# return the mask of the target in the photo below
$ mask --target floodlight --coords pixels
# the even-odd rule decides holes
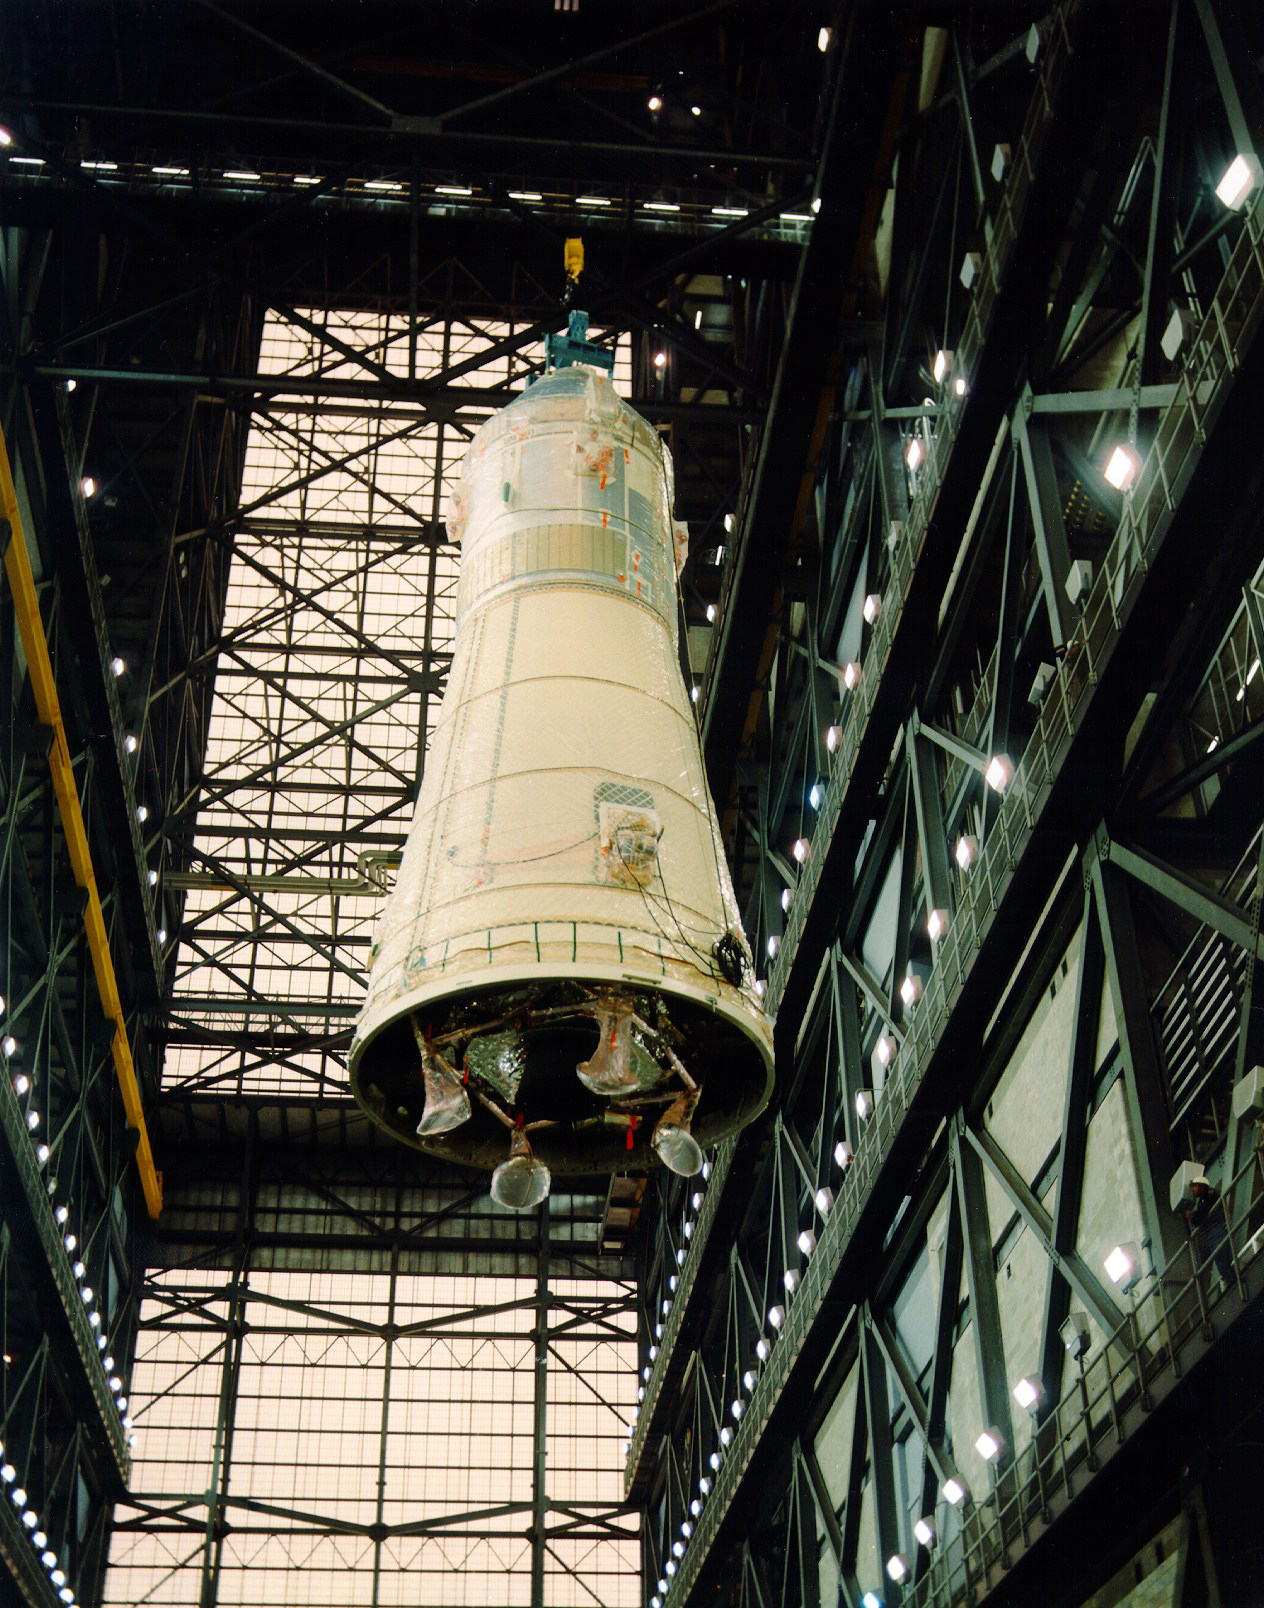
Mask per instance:
[[[1090,1348],[1090,1335],[1088,1319],[1084,1313],[1076,1311],[1070,1314],[1060,1326],[1059,1333],[1068,1354],[1075,1360],[1082,1358]]]
[[[731,512],[727,512],[724,516],[723,522],[725,533],[732,533],[735,527],[735,515]]]
[[[720,1430],[719,1438],[721,1446],[726,1449],[731,1444],[732,1438],[732,1431],[726,1426]]]
[[[1006,754],[1000,753],[991,756],[987,764],[984,774],[987,785],[997,792],[1003,792],[1013,779],[1014,771],[1012,762]]]
[[[841,727],[833,724],[826,728],[825,741],[827,751],[832,754],[837,751],[842,735]]]
[[[685,1551],[685,1547],[683,1541],[677,1540],[673,1545],[672,1549],[673,1555],[677,1558],[682,1558]]]
[[[730,1405],[731,1416],[736,1420],[740,1420],[744,1410],[744,1405],[741,1400],[735,1398]]]
[[[1196,321],[1188,309],[1178,306],[1173,311],[1160,340],[1160,346],[1164,356],[1170,361],[1174,361],[1183,346],[1193,337],[1197,327]]]
[[[834,1194],[828,1187],[821,1187],[816,1191],[814,1199],[816,1207],[822,1217],[826,1217],[832,1209],[834,1204]]]
[[[886,1032],[880,1034],[876,1042],[875,1051],[879,1063],[884,1067],[889,1066],[895,1055],[895,1046],[893,1041]]]
[[[848,691],[853,690],[859,681],[861,673],[861,665],[855,661],[849,661],[842,666],[840,673],[843,685]]]
[[[655,113],[660,112],[663,108],[664,103],[663,98],[660,94],[654,93],[648,98],[647,105],[649,110]]]
[[[955,378],[953,386],[954,394],[959,397],[964,397],[968,389],[968,384],[965,376],[960,374]]]
[[[981,1432],[974,1443],[976,1451],[986,1461],[991,1462],[999,1457],[1004,1447],[1004,1441],[999,1431],[993,1427],[989,1427]]]
[[[698,1498],[694,1498],[690,1504],[690,1512],[696,1518],[700,1516],[702,1508],[702,1503]]]
[[[0,148],[7,148],[11,146],[13,141],[13,136],[11,130],[4,125],[0,125]],[[822,30],[823,33],[828,33],[828,30]]]
[[[1134,449],[1124,445],[1115,445],[1104,469],[1104,477],[1111,486],[1122,492],[1128,490],[1134,482],[1139,466],[1139,459]]]
[[[1093,576],[1093,565],[1089,560],[1079,559],[1072,562],[1069,567],[1065,584],[1065,591],[1069,601],[1073,606],[1077,604],[1090,588]]]
[[[1257,1121],[1264,1113],[1264,1066],[1257,1065],[1243,1075],[1234,1087],[1231,1104],[1233,1115],[1241,1122]],[[1195,1169],[1195,1176],[1202,1176],[1200,1169]],[[1173,1210],[1177,1204],[1173,1200]]]
[[[799,837],[792,846],[792,854],[797,863],[802,864],[807,860],[810,845],[807,839]]]
[[[960,281],[964,288],[969,290],[982,270],[982,258],[979,252],[967,252],[964,257],[959,274]]]
[[[927,930],[932,942],[938,942],[946,931],[948,923],[948,917],[947,912],[941,909],[935,908],[929,912],[927,920]]]
[[[899,1584],[909,1576],[909,1567],[906,1559],[901,1554],[894,1554],[886,1561],[886,1572],[891,1579]]]
[[[647,1354],[651,1362],[651,1363],[657,1359],[658,1353],[658,1347],[651,1343]]]
[[[1039,705],[1054,677],[1055,672],[1052,664],[1043,660],[1039,665],[1028,694],[1028,703],[1034,707]]]
[[[785,1320],[785,1309],[780,1305],[773,1305],[768,1312],[767,1319],[771,1328],[779,1331]]]
[[[714,624],[716,620],[718,612],[716,605],[712,603],[707,605],[706,612],[706,619],[709,624]]]
[[[1104,1259],[1104,1267],[1112,1281],[1125,1293],[1130,1292],[1140,1280],[1141,1274],[1138,1249],[1133,1243],[1115,1245]]]
[[[916,436],[911,436],[905,445],[904,454],[905,461],[910,471],[916,471],[922,462],[925,455],[923,446],[920,439]]]
[[[780,901],[783,913],[788,913],[792,900],[792,890],[788,887],[782,890]]]
[[[958,839],[954,852],[954,857],[960,869],[965,872],[974,864],[978,856],[979,846],[977,838],[968,834],[964,834]]]
[[[11,1497],[15,1505],[20,1507],[25,1505],[28,1499],[27,1492],[20,1486],[16,1486],[11,1493]]]
[[[824,54],[829,50],[832,41],[833,31],[831,27],[823,26],[818,30],[817,43],[818,51]]]
[[[748,1392],[754,1390],[757,1382],[757,1377],[753,1371],[748,1369],[744,1372],[742,1381],[744,1387]]]
[[[819,782],[814,782],[809,790],[808,799],[809,805],[814,811],[818,811],[823,800],[824,795],[823,790]]]
[[[1260,161],[1253,152],[1237,153],[1230,163],[1216,187],[1217,198],[1232,211],[1240,210],[1249,195],[1261,181],[1262,173]]]
[[[113,675],[116,679],[121,677],[125,672],[127,667],[125,660],[118,656],[114,656],[110,662],[110,668]]]
[[[873,1591],[865,1591],[862,1596],[861,1603],[863,1608],[883,1608],[882,1600]]]
[[[770,1354],[771,1349],[767,1340],[761,1337],[757,1342],[755,1349],[758,1359],[762,1362],[766,1362]]]
[[[690,1538],[693,1532],[693,1526],[687,1519],[681,1523],[681,1533],[686,1539]]]
[[[872,624],[877,618],[881,610],[881,595],[874,593],[866,596],[862,610],[865,621]]]
[[[89,499],[94,496],[97,490],[97,483],[94,477],[90,476],[85,476],[81,479],[80,486],[81,494],[85,499]]]
[[[859,1089],[855,1097],[855,1109],[859,1120],[865,1120],[872,1114],[874,1107],[873,1093],[867,1089]]]
[[[936,383],[942,384],[951,372],[952,364],[952,352],[941,348],[935,355],[932,365],[932,373]]]
[[[722,1463],[722,1454],[718,1451],[714,1451],[710,1454],[709,1461],[709,1465],[713,1471],[718,1472]]]
[[[816,1247],[817,1242],[815,1234],[809,1229],[805,1229],[799,1235],[796,1242],[799,1250],[806,1257],[810,1257]]]
[[[778,953],[779,947],[779,938],[775,935],[770,935],[766,946],[769,959],[774,959]]]
[[[26,1094],[30,1087],[30,1081],[26,1074],[19,1072],[13,1080],[13,1086],[15,1094],[20,1097]],[[6,1055],[13,1053],[7,1048],[10,1040],[6,1038],[5,1045],[5,1051]],[[16,1042],[13,1040],[13,1048],[16,1049]]]
[[[915,974],[909,971],[901,982],[900,991],[900,996],[903,1003],[906,1007],[911,1007],[917,1003],[921,993],[921,979]]]
[[[138,746],[138,740],[134,734],[129,732],[125,735],[124,742],[125,751],[130,755],[136,753]]]
[[[39,1111],[33,1108],[27,1111],[26,1122],[28,1129],[33,1132],[38,1128],[41,1121]]]
[[[167,942],[168,934],[166,928],[161,926],[157,929],[156,938],[159,945],[163,945]],[[543,1178],[544,1187],[547,1193],[547,1178]]]
[[[787,1269],[783,1275],[783,1284],[788,1294],[793,1294],[799,1286],[799,1276],[797,1270],[793,1269]]]
[[[840,1140],[836,1145],[834,1151],[834,1158],[837,1165],[843,1169],[850,1165],[853,1158],[853,1153],[849,1144],[844,1140]]]
[[[36,1150],[36,1156],[37,1162],[42,1168],[48,1161],[51,1153],[49,1146],[45,1143],[41,1143]]]
[[[147,873],[147,878],[148,884],[151,888],[157,886],[159,879],[159,874],[156,869],[151,868]]]
[[[916,1521],[913,1527],[913,1532],[920,1545],[928,1548],[933,1546],[937,1539],[937,1532],[933,1521],[924,1517]]]
[[[148,821],[149,814],[148,806],[141,802],[136,809],[136,816],[137,820],[141,825]]]
[[[1036,1376],[1024,1376],[1014,1385],[1012,1393],[1019,1405],[1025,1409],[1032,1410],[1037,1406],[1043,1394],[1043,1387],[1041,1382]]]
[[[1012,158],[1012,149],[1008,143],[996,143],[992,154],[991,167],[992,176],[998,183],[1002,180]]]
[[[667,354],[665,350],[660,349],[655,352],[653,356],[653,364],[655,368],[660,370],[664,368],[667,362]]]

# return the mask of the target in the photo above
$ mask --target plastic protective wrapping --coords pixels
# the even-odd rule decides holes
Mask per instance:
[[[396,1024],[415,1013],[428,1029],[441,1030],[458,1001],[465,1015],[504,1015],[506,992],[546,980],[574,979],[606,994],[601,1037],[625,1018],[608,1002],[610,984],[676,1001],[673,1032],[684,1002],[712,1020],[714,1046],[732,1060],[729,1096],[722,1097],[718,1065],[700,1104],[699,1122],[717,1136],[762,1108],[770,1088],[770,1030],[758,997],[705,777],[695,721],[677,659],[677,575],[684,531],[671,514],[670,464],[657,434],[618,397],[605,374],[576,366],[549,373],[482,428],[468,449],[449,527],[462,544],[455,653],[429,750],[412,832],[373,946],[369,990],[352,1051],[353,1085],[371,1113],[402,1132],[391,1106],[402,1086],[386,1058],[403,1054]],[[739,986],[725,979],[713,951],[728,933],[748,960]],[[580,1138],[559,1159],[583,1166]],[[546,1153],[550,1137],[542,1130],[533,1143]]]

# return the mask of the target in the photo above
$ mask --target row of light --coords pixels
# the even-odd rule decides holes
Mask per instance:
[[[41,1528],[39,1513],[29,1501],[27,1490],[17,1481],[17,1468],[6,1458],[4,1445],[0,1442],[0,1479],[8,1489],[9,1497],[20,1513],[21,1521],[36,1549],[61,1602],[69,1608],[76,1608],[75,1592],[70,1588],[55,1551],[50,1547],[48,1534]]]
[[[1114,1283],[1126,1292],[1134,1288],[1140,1277],[1138,1253],[1135,1246],[1119,1243],[1104,1258],[1104,1268]],[[1081,1358],[1088,1349],[1089,1335],[1087,1319],[1081,1313],[1072,1313],[1064,1322],[1060,1331],[1066,1350],[1074,1357]],[[1043,1383],[1036,1375],[1025,1375],[1013,1386],[1012,1394],[1019,1406],[1028,1411],[1036,1411],[1044,1397]],[[982,1430],[974,1442],[975,1450],[986,1463],[995,1463],[1006,1447],[999,1429],[989,1427]],[[960,1506],[969,1498],[968,1490],[957,1476],[950,1476],[941,1487],[942,1494],[952,1506]],[[920,1545],[929,1547],[935,1544],[938,1535],[932,1519],[920,1518],[914,1526],[914,1534]],[[907,1578],[910,1572],[908,1560],[901,1554],[894,1554],[886,1563],[887,1574],[898,1583]]]
[[[55,1208],[54,1217],[62,1237],[62,1245],[87,1313],[89,1325],[95,1333],[96,1344],[107,1383],[113,1395],[129,1447],[135,1447],[134,1423],[127,1411],[129,1405],[121,1377],[115,1371],[115,1359],[108,1352],[108,1339],[104,1332],[101,1313],[96,1309],[95,1293],[88,1283],[86,1265],[78,1255],[79,1242],[69,1223],[69,1208],[62,1203]],[[48,1143],[37,1137],[41,1123],[40,1112],[33,1106],[27,1106],[25,1123],[35,1149],[37,1163],[41,1169],[48,1163],[51,1153]],[[31,1080],[25,1072],[10,1065],[12,1090],[19,1101],[31,1092]],[[10,1031],[0,1039],[0,1050],[6,1062],[12,1064],[19,1045]],[[47,1186],[50,1197],[55,1193],[56,1179],[51,1179]],[[0,1014],[4,1009],[4,1000],[0,996]]]
[[[658,1581],[659,1595],[651,1599],[651,1608],[662,1608],[662,1596],[666,1594],[693,1532],[692,1520],[697,1518],[713,1486],[709,1475],[700,1477],[698,1495],[690,1502],[690,1517],[685,1519]],[[1104,1260],[1104,1269],[1115,1284],[1127,1292],[1134,1288],[1139,1278],[1139,1260],[1135,1247],[1120,1244],[1113,1247]],[[1088,1349],[1088,1324],[1081,1314],[1073,1313],[1061,1327],[1066,1350],[1078,1358]],[[988,1464],[996,1462],[1006,1447],[1000,1430],[990,1426],[982,1430],[974,1442],[976,1452]],[[1044,1395],[1040,1379],[1026,1374],[1013,1387],[1014,1398],[1024,1409],[1035,1409]],[[951,1473],[941,1485],[941,1495],[951,1506],[961,1507],[971,1498],[969,1489],[958,1475]],[[920,1546],[931,1547],[937,1543],[938,1533],[933,1518],[923,1517],[915,1522],[913,1532]],[[735,1432],[726,1424],[720,1429],[720,1447],[710,1454],[709,1467],[718,1473]],[[888,1558],[885,1569],[892,1580],[899,1583],[912,1573],[907,1558],[897,1553]],[[827,1218],[836,1201],[832,1190],[822,1185],[814,1194],[814,1206],[822,1218]],[[812,1228],[802,1229],[795,1242],[800,1253],[807,1259],[817,1250],[817,1235]],[[786,1321],[786,1306],[777,1302],[768,1309],[767,1322],[774,1340]],[[841,1171],[846,1171],[855,1155],[845,1139],[835,1145],[834,1160]],[[637,1399],[642,1402],[659,1347],[651,1344]],[[857,1093],[857,1111],[864,1118],[873,1112],[872,1092],[863,1089]],[[787,1268],[782,1279],[789,1298],[801,1285],[798,1269]],[[771,1354],[771,1341],[762,1335],[754,1347],[758,1364],[765,1364]],[[743,1417],[746,1404],[739,1392],[729,1407],[735,1423]],[[753,1368],[742,1375],[742,1387],[749,1395],[755,1388],[759,1377]],[[687,1217],[683,1229],[685,1240],[692,1239],[694,1221]],[[701,1207],[703,1194],[697,1190],[690,1201],[695,1212]],[[861,1603],[881,1605],[874,1593],[866,1592]],[[672,1302],[669,1296],[662,1303],[663,1319],[670,1313]],[[686,1253],[684,1245],[676,1253],[678,1265],[683,1265]],[[679,1284],[674,1273],[668,1282],[673,1295]],[[879,1039],[879,1059],[884,1039],[893,1054],[888,1035]],[[655,1337],[662,1339],[663,1323],[656,1324]],[[640,1412],[634,1408],[631,1430]],[[709,1163],[704,1176],[711,1176]]]
[[[85,500],[91,499],[98,492],[99,484],[93,476],[85,475],[80,482],[80,491]],[[127,672],[127,663],[121,656],[115,655],[110,659],[110,671],[115,679],[121,679]],[[129,757],[137,752],[139,745],[136,735],[129,731],[124,735],[124,748]],[[149,808],[143,801],[136,805],[136,819],[142,827],[149,819]],[[159,881],[159,873],[151,867],[147,873],[148,886],[155,888]],[[165,927],[159,926],[156,934],[159,944],[165,944],[168,935]],[[65,389],[72,392],[78,383],[72,378],[65,381]]]
[[[699,1478],[697,1495],[691,1500],[688,1516],[682,1522],[678,1539],[674,1541],[658,1584],[658,1595],[651,1598],[651,1608],[663,1608],[662,1600],[668,1591],[693,1531],[693,1521],[699,1517],[712,1488],[711,1476],[704,1475]],[[756,1363],[760,1367],[769,1360],[773,1341],[785,1322],[785,1305],[775,1304],[768,1310],[767,1321],[773,1333],[771,1339],[761,1335],[755,1346]],[[733,1442],[735,1431],[726,1423],[719,1431],[719,1447],[710,1454],[709,1467],[714,1474],[721,1468],[725,1454]],[[835,1204],[834,1191],[823,1185],[813,1195],[814,1208],[824,1220]],[[797,1248],[806,1259],[817,1249],[817,1236],[813,1228],[804,1228],[796,1239]],[[788,1268],[782,1276],[788,1299],[800,1287],[798,1269]],[[757,1368],[746,1368],[741,1379],[741,1389],[750,1396],[758,1382]],[[841,1140],[834,1153],[839,1167],[846,1169],[852,1159],[851,1148]],[[746,1405],[740,1390],[730,1405],[730,1415],[736,1424],[743,1417]],[[694,1224],[692,1219],[685,1219],[684,1238],[692,1238]],[[701,1207],[702,1192],[694,1192],[691,1203],[695,1211]],[[656,1360],[659,1348],[651,1344],[648,1354],[651,1365]],[[676,1252],[678,1265],[683,1265],[686,1253],[683,1245]],[[671,1299],[664,1299],[662,1310],[664,1318],[671,1309]],[[677,1278],[674,1274],[669,1281],[672,1292],[677,1288]],[[649,1381],[651,1366],[643,1368],[643,1380]],[[656,1337],[662,1338],[662,1322],[656,1325]],[[644,1400],[645,1384],[638,1391],[639,1399]],[[703,1174],[710,1177],[709,1163]],[[633,1414],[633,1425],[639,1412],[637,1408]]]
[[[1259,163],[1249,168],[1244,158],[1237,158],[1216,193],[1226,205],[1239,208],[1259,179]],[[1133,1289],[1139,1276],[1137,1259],[1131,1247],[1116,1245],[1103,1261],[1109,1277],[1125,1291]],[[1134,450],[1117,445],[1106,465],[1106,480],[1118,489],[1129,490],[1140,464]],[[992,790],[1003,793],[1013,778],[1013,764],[1005,754],[990,755],[982,772]],[[665,1595],[693,1528],[686,1518],[659,1580],[659,1592]],[[976,1437],[975,1450],[986,1463],[994,1462],[1004,1450],[1004,1439],[995,1427],[987,1427]],[[1035,1376],[1027,1375],[1012,1388],[1015,1399],[1024,1409],[1034,1409],[1043,1397],[1043,1386]],[[1066,1348],[1080,1356],[1086,1348],[1087,1328],[1075,1313],[1063,1327]],[[978,838],[963,833],[955,845],[954,858],[963,872],[978,859]],[[951,1506],[961,1506],[970,1498],[967,1486],[953,1474],[944,1481],[940,1492]],[[938,1534],[932,1518],[922,1517],[914,1525],[914,1537],[925,1548],[935,1544]],[[951,376],[952,353],[940,349],[931,367],[936,383],[942,384]],[[894,1554],[885,1563],[889,1577],[898,1584],[910,1575],[910,1565],[902,1554]],[[910,970],[900,988],[905,1006],[915,1005],[921,993],[921,980]],[[896,1053],[893,1039],[885,1032],[879,1036],[875,1050],[881,1065],[888,1066]],[[937,942],[946,929],[947,914],[934,908],[926,920],[930,937]],[[920,438],[911,437],[904,453],[910,470],[916,470],[924,456]],[[864,1088],[856,1094],[856,1111],[862,1120],[873,1114],[873,1092]],[[802,1255],[809,1257],[818,1245],[814,1231],[805,1228],[796,1243]],[[871,593],[863,604],[864,619],[872,625],[880,612],[881,596]],[[851,691],[859,680],[860,666],[853,662],[842,667],[843,687]],[[785,1307],[774,1303],[766,1317],[774,1334],[785,1324]],[[854,1157],[850,1146],[842,1139],[835,1147],[835,1162],[844,1170]],[[833,1206],[834,1196],[827,1187],[816,1192],[815,1202],[824,1217]],[[699,1482],[699,1495],[690,1505],[695,1518],[712,1485],[705,1475]],[[826,749],[834,754],[842,737],[841,728],[833,724],[826,732]],[[798,1270],[787,1269],[782,1279],[789,1296],[799,1287]],[[791,850],[798,864],[805,863],[810,846],[800,837]],[[755,1351],[761,1364],[770,1354],[770,1343],[761,1336]],[[861,1608],[882,1608],[876,1593],[865,1591]],[[732,1418],[739,1421],[745,1409],[740,1395],[731,1403]],[[817,782],[808,796],[813,809],[818,808],[823,796]],[[776,957],[780,940],[773,934],[766,944],[770,960]],[[757,1376],[749,1369],[742,1377],[746,1390],[753,1390]],[[732,1443],[732,1431],[725,1425],[719,1434],[722,1448]],[[953,383],[957,396],[965,395],[967,383],[960,374]],[[709,1459],[713,1471],[720,1468],[724,1452],[716,1450]],[[788,887],[782,893],[783,910],[788,909],[792,895]],[[821,50],[828,49],[828,30],[822,30]],[[662,1608],[662,1596],[651,1597],[651,1608]],[[692,1235],[692,1222],[685,1222],[686,1239]],[[671,1309],[670,1299],[663,1301],[664,1317]],[[651,1363],[657,1356],[657,1346],[650,1346]],[[1256,660],[1246,681],[1260,668]],[[683,1246],[677,1253],[678,1262],[685,1260]],[[673,1292],[678,1282],[674,1274],[670,1281]],[[712,606],[707,619],[715,620]]]
[[[378,178],[362,180],[364,190],[377,194],[400,195],[409,187],[402,181]],[[255,169],[234,168],[219,170],[218,178],[234,183],[264,183],[265,174]],[[476,194],[472,186],[452,184],[435,184],[431,187],[435,197],[470,200]],[[191,168],[177,164],[150,164],[149,174],[164,179],[186,179],[191,177]],[[82,159],[79,165],[85,171],[110,174],[120,171],[120,163],[109,159]],[[749,216],[749,208],[718,205],[709,208],[710,216],[721,219],[735,219]],[[657,200],[640,203],[644,211],[662,214],[679,214],[683,207],[678,203]],[[613,206],[614,198],[594,193],[575,196],[575,205],[600,208]],[[29,155],[9,156],[9,164],[37,169],[46,166],[45,158]],[[545,194],[532,190],[511,190],[506,192],[508,198],[520,202],[542,202]],[[313,187],[324,182],[324,175],[294,174],[291,181],[297,187]],[[778,215],[783,222],[811,223],[811,213],[783,212]],[[0,127],[0,149],[12,144],[12,135]],[[700,108],[694,107],[695,115],[700,115]]]

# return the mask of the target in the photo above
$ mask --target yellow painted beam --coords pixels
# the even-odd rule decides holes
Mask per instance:
[[[85,931],[102,1008],[115,1028],[111,1049],[128,1123],[138,1134],[136,1161],[149,1216],[156,1219],[162,1210],[162,1181],[154,1163],[99,896],[26,544],[6,444],[0,431],[0,501],[12,532],[4,559],[40,723],[53,731],[48,763],[76,884],[86,891]]]

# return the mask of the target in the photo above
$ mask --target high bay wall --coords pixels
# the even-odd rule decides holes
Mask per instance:
[[[13,466],[0,614],[4,739],[3,1446],[0,1557],[32,1604],[470,1601],[791,1604],[1252,1601],[1258,1305],[1261,822],[1261,405],[1264,225],[1258,181],[1230,206],[1215,191],[1232,162],[1264,151],[1259,20],[1226,0],[1134,8],[1069,1],[940,14],[874,4],[690,20],[651,6],[633,32],[585,7],[574,35],[505,33],[514,67],[376,6],[339,63],[280,8],[251,35],[231,6],[144,32],[126,5],[86,22],[7,8],[0,168],[4,434]],[[706,1178],[556,1192],[547,1215],[514,1221],[490,1209],[482,1182],[376,1144],[338,1093],[370,884],[395,849],[448,646],[438,632],[404,650],[363,613],[368,574],[415,557],[421,616],[446,617],[441,451],[502,402],[559,311],[561,236],[585,233],[594,323],[630,337],[632,398],[671,438],[692,545],[680,602],[710,775],[778,1039],[778,1090],[765,1122],[709,1159]],[[308,697],[286,618],[335,632],[342,706]],[[207,850],[198,805],[266,822],[269,863]],[[1219,1200],[1197,1233],[1168,1195],[1180,1162],[1212,1179]],[[328,512],[362,521],[339,569],[288,562],[330,543]],[[225,615],[233,563],[259,591],[260,623]],[[259,744],[226,745],[216,700],[236,699]],[[398,471],[412,434],[432,497],[413,504]],[[252,423],[285,460],[271,491],[248,447]],[[294,801],[318,791],[330,820],[300,842]],[[382,762],[381,718],[417,725]],[[586,62],[578,77],[530,76],[545,60]]]

